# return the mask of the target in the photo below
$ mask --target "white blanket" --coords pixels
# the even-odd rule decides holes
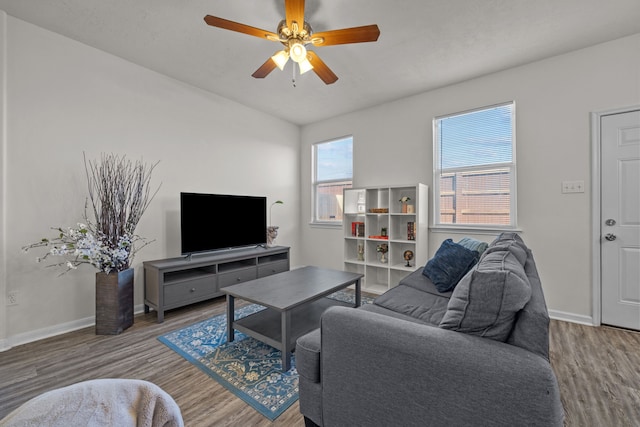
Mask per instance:
[[[47,392],[28,401],[12,412],[0,421],[0,427],[21,427],[36,426],[59,427],[82,426],[155,427],[159,426],[180,427],[184,426],[179,407],[170,395],[156,385],[146,381],[127,379],[99,379],[82,382]]]

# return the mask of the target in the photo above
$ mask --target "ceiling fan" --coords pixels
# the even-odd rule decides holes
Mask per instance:
[[[277,67],[282,70],[290,57],[298,65],[301,74],[313,70],[325,84],[331,84],[339,79],[328,66],[313,51],[307,50],[306,45],[310,44],[317,47],[334,45],[377,41],[380,33],[378,25],[371,25],[313,33],[311,26],[304,19],[305,0],[285,0],[285,19],[280,22],[275,33],[210,15],[205,16],[204,20],[208,25],[278,42],[284,44],[284,49],[277,52],[251,75],[255,78],[264,78]]]

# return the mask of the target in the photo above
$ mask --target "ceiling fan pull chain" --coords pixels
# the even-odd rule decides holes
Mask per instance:
[[[296,85],[296,72],[295,74],[296,68],[296,62],[293,62],[292,60],[292,84],[295,89]]]

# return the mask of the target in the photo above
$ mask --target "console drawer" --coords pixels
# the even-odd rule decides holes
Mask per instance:
[[[284,260],[282,261],[272,262],[258,266],[258,277],[264,277],[275,274],[290,270],[289,269],[289,260]]]
[[[247,281],[257,279],[257,270],[255,266],[248,268],[240,269],[218,274],[219,280],[218,278],[219,289],[232,285]]]
[[[182,282],[164,286],[164,305],[168,308],[177,304],[190,301],[196,301],[206,299],[209,297],[215,297],[217,290],[217,275],[210,275],[205,277],[197,278]]]

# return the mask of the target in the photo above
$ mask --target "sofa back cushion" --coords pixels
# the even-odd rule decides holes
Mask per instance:
[[[529,253],[529,249],[518,234],[511,232],[503,232],[488,246],[487,252],[503,250],[509,250],[517,258],[520,263],[524,266]]]
[[[481,260],[457,285],[452,294],[445,313],[440,323],[440,327],[505,342],[509,338],[515,322],[517,313],[526,305],[531,296],[531,287],[523,266],[515,255],[507,249],[486,251]]]

